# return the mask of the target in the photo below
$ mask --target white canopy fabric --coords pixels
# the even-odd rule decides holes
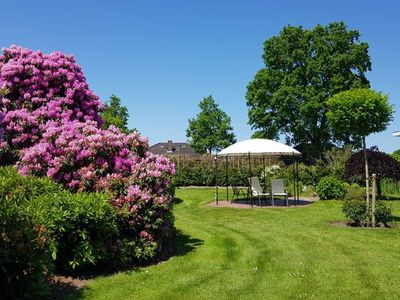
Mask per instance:
[[[295,149],[289,146],[272,140],[264,139],[249,139],[234,144],[224,149],[217,154],[218,157],[225,157],[252,156],[299,156],[302,154]]]

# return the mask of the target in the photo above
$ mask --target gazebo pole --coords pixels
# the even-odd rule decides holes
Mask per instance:
[[[229,178],[228,163],[228,156],[226,156],[226,191],[227,201],[229,201],[229,189],[228,191],[229,187],[228,182]]]
[[[293,153],[293,181],[294,179],[293,188],[294,186],[293,195],[293,199],[296,206],[296,177],[295,166],[294,151]]]
[[[251,184],[251,174],[252,176],[251,169],[251,165],[250,152],[248,152],[248,166],[249,168],[248,171],[249,169],[248,184],[252,185]],[[251,192],[252,193],[250,189],[250,185],[248,188],[248,190],[247,197],[249,198],[250,196],[250,200],[252,207],[253,205],[253,201],[252,196]]]
[[[216,192],[215,199],[216,201],[216,205],[218,205],[218,158],[216,154],[215,157],[215,178]]]
[[[299,187],[299,182],[298,167],[298,161],[296,158],[296,171],[297,187],[297,204],[299,204],[299,196],[300,192]]]

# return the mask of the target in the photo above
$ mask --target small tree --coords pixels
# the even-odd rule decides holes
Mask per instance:
[[[327,116],[333,131],[334,135],[337,139],[341,139],[346,135],[354,140],[361,139],[364,151],[365,171],[365,175],[367,195],[367,208],[369,205],[369,182],[368,161],[367,157],[365,137],[371,134],[385,130],[392,118],[393,112],[393,108],[388,101],[388,96],[370,89],[353,89],[336,94],[327,101],[328,109]]]
[[[112,95],[109,100],[105,104],[105,110],[101,114],[104,121],[103,128],[106,129],[111,125],[113,125],[120,129],[123,133],[128,133],[129,131],[127,123],[128,121],[129,115],[127,107],[121,105],[121,99],[115,95]]]
[[[213,151],[217,151],[228,146],[236,141],[234,133],[232,131],[231,121],[229,116],[225,112],[220,109],[218,105],[210,95],[209,97],[205,98],[200,102],[199,107],[202,111],[195,118],[189,119],[189,125],[186,134],[192,147],[199,153],[202,154],[207,152],[211,154]]]

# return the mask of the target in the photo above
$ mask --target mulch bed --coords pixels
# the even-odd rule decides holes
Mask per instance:
[[[361,227],[356,224],[356,223],[346,220],[342,220],[338,221],[331,221],[328,223],[335,226],[344,227],[362,228],[369,229],[385,229],[398,228],[398,226],[396,224],[388,223],[386,227],[385,225],[379,223],[379,224],[376,225],[376,227]]]

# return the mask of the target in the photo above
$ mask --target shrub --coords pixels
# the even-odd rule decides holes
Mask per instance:
[[[334,199],[338,199],[342,198],[345,194],[346,190],[344,185],[342,181],[339,179],[333,176],[326,176],[321,179],[316,188],[316,191],[319,196],[321,200]]]
[[[7,89],[7,93],[2,100],[2,107],[5,114],[2,124],[5,131],[4,136],[8,154],[33,145],[39,141],[43,132],[43,126],[49,121],[55,121],[59,123],[64,123],[74,120],[84,121],[91,120],[96,121],[100,127],[102,122],[98,112],[103,111],[103,106],[96,95],[90,90],[81,69],[76,63],[74,57],[58,52],[44,54],[40,51],[34,51],[13,45],[3,50],[3,54],[0,58],[0,79]]]
[[[37,223],[42,224],[47,228],[47,235],[51,240],[52,257],[57,271],[62,272],[80,269],[85,269],[107,263],[107,265],[118,264],[115,260],[118,254],[117,242],[118,238],[118,231],[116,217],[116,212],[108,200],[109,196],[104,194],[94,193],[89,194],[83,193],[73,194],[65,191],[57,193],[43,195],[30,201],[28,209]]]
[[[376,174],[378,181],[378,194],[380,194],[380,179],[385,178],[391,178],[396,180],[400,179],[400,162],[384,152],[380,152],[377,147],[373,147],[367,150],[368,166],[369,171],[369,175]],[[365,176],[364,155],[363,150],[355,153],[346,161],[345,170],[345,178],[350,181],[357,182],[362,182]]]
[[[51,273],[52,267],[52,262],[50,254],[50,242],[47,236],[47,229],[43,224],[37,223],[29,213],[27,208],[31,195],[37,196],[46,191],[54,190],[58,190],[58,186],[48,180],[29,177],[24,178],[16,173],[15,169],[11,168],[0,168],[0,298],[10,299],[23,298],[31,299],[44,298],[48,292],[48,287],[46,283],[46,277]]]
[[[107,130],[97,128],[95,122],[89,121],[82,123],[75,120],[60,127],[55,124],[49,122],[40,143],[22,151],[23,156],[18,165],[21,173],[42,176],[47,176],[60,183],[70,190],[81,192],[104,191],[109,192],[113,205],[119,209],[125,209],[129,213],[119,214],[126,218],[120,225],[130,230],[122,230],[129,233],[127,239],[135,248],[135,253],[143,253],[145,247],[152,254],[135,258],[141,260],[158,257],[164,252],[166,244],[170,245],[171,241],[164,241],[164,237],[170,237],[173,230],[171,213],[172,206],[171,177],[175,172],[174,164],[165,157],[154,155],[147,151],[147,141],[136,132],[126,135],[116,128],[112,126]],[[146,236],[146,242],[137,242]]]
[[[392,210],[390,206],[388,205],[383,201],[378,201],[376,202],[375,215],[375,219],[377,223],[383,223],[386,227],[387,225],[387,223],[393,219]]]
[[[371,214],[371,206],[367,212],[366,201],[358,199],[350,199],[344,201],[343,205],[342,210],[346,217],[352,220],[356,226],[365,226],[369,221]],[[388,221],[389,221],[393,218],[391,208],[385,202],[381,201],[376,201],[375,215],[375,219],[376,223],[381,223],[386,226]]]

